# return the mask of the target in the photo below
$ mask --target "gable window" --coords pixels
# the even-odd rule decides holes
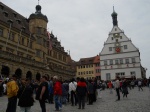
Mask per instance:
[[[124,45],[124,49],[127,49],[127,45]]]
[[[115,62],[115,64],[119,64],[118,61],[118,59],[116,59]]]
[[[126,59],[126,64],[129,64],[129,59]]]
[[[112,47],[109,47],[109,51],[112,51]]]
[[[132,57],[132,63],[135,63],[136,62],[134,57],[133,59]]]
[[[120,59],[120,64],[123,64],[123,59]]]
[[[3,29],[0,28],[0,36],[3,36]]]
[[[110,60],[110,65],[113,65],[113,60]]]
[[[104,65],[107,65],[107,60],[105,60],[104,63]]]
[[[106,73],[106,80],[110,80],[111,78],[110,73]]]

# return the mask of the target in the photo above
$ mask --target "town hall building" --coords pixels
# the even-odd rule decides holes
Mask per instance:
[[[115,77],[126,78],[141,78],[145,77],[142,74],[142,69],[140,55],[139,49],[132,43],[131,39],[130,39],[125,35],[123,30],[122,30],[118,27],[117,14],[113,9],[113,13],[111,14],[113,22],[113,27],[107,39],[101,52],[100,53],[100,61],[101,75],[101,79],[104,80],[112,80],[117,78]]]

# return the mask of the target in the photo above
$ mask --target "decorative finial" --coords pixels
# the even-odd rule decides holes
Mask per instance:
[[[113,12],[115,12],[114,7],[113,5]]]

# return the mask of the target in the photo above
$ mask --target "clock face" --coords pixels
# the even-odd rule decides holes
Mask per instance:
[[[117,53],[118,53],[122,50],[118,47],[115,48],[117,49],[115,49]]]
[[[116,46],[119,46],[119,43],[116,43]]]

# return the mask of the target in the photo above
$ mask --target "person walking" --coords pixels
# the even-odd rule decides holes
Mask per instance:
[[[87,86],[88,98],[89,102],[88,105],[92,105],[93,104],[93,100],[94,88],[92,82],[92,80],[89,80]]]
[[[30,83],[29,79],[22,79],[22,88],[19,89],[18,94],[19,101],[18,102],[18,106],[20,106],[20,112],[30,112],[31,110],[31,106],[33,106],[34,99],[33,98],[33,90],[30,84]]]
[[[79,82],[78,81],[76,91],[78,98],[79,108],[77,109],[81,109],[81,105],[82,105],[82,109],[86,108],[85,107],[85,98],[87,91],[87,86],[85,82],[84,78],[81,78]]]
[[[48,87],[47,78],[46,76],[42,76],[40,80],[41,82],[37,90],[36,97],[37,101],[38,99],[41,107],[42,112],[46,112],[46,109],[45,100],[48,99],[48,95],[49,95],[48,91]]]
[[[6,112],[16,112],[17,102],[17,95],[19,88],[16,82],[17,78],[18,77],[14,74],[11,79],[7,82],[7,91],[8,103],[7,107]]]
[[[140,88],[143,92],[142,85],[142,81],[140,79],[138,82],[138,87],[140,92]]]
[[[62,103],[60,102],[62,94],[62,85],[57,76],[55,76],[53,77],[54,83],[54,94],[55,108],[56,110],[54,111],[58,111],[62,109]]]
[[[76,94],[77,82],[76,83],[74,78],[72,78],[71,82],[69,84],[69,92],[71,95],[71,102],[73,107],[75,103],[76,106],[77,104],[77,98]]]
[[[120,86],[119,77],[117,77],[115,83],[115,87],[118,99],[115,101],[120,101],[120,94],[119,89],[120,91]]]
[[[124,98],[126,95],[126,98],[129,93],[128,92],[128,88],[127,83],[125,78],[122,84],[122,90],[123,96]]]
[[[108,87],[110,91],[110,94],[113,94],[112,87],[113,85],[111,81],[108,82]]]

